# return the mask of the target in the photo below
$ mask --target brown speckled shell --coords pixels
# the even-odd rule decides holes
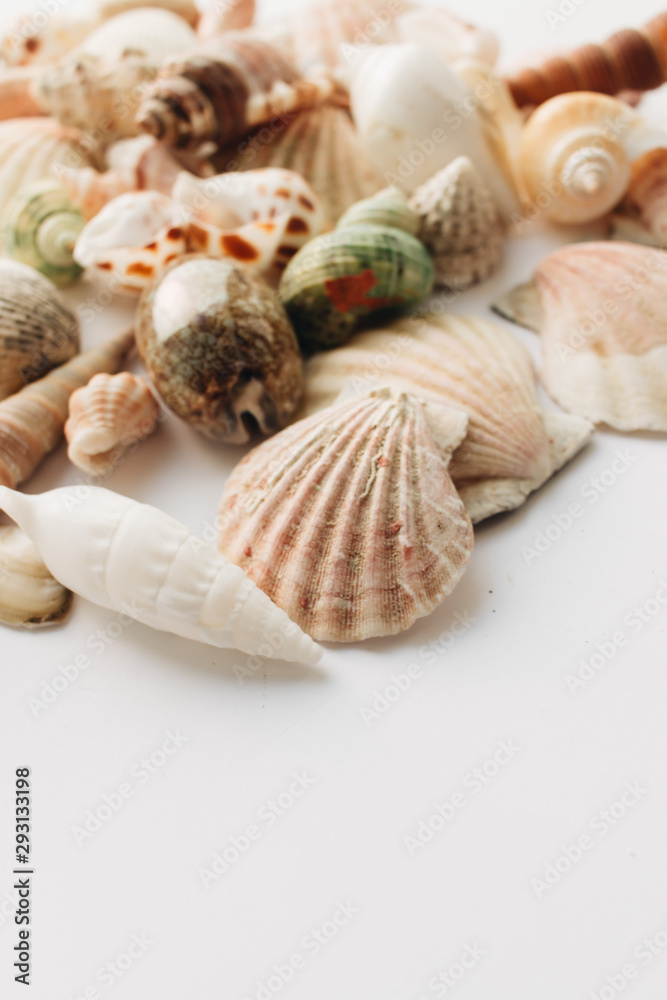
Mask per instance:
[[[192,254],[172,263],[154,286],[144,292],[137,311],[137,344],[148,375],[169,408],[208,437],[233,443],[245,443],[256,426],[266,435],[285,427],[300,400],[303,379],[302,362],[294,332],[276,294],[264,282],[229,261]],[[155,308],[166,299],[174,330],[166,335]],[[183,302],[174,312],[173,306],[182,292]],[[177,275],[181,267],[189,270]]]

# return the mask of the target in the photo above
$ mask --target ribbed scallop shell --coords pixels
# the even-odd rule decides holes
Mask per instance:
[[[631,175],[625,197],[612,218],[614,238],[667,248],[667,148],[656,148],[646,153],[633,163]]]
[[[5,218],[6,253],[10,257],[37,269],[57,285],[68,285],[79,277],[83,270],[74,262],[73,252],[75,243],[85,224],[85,219],[72,203],[66,190],[60,185],[51,181],[42,181],[21,191],[7,208]]]
[[[191,249],[220,257],[228,257],[251,268],[273,283],[277,283],[289,260],[308,241],[321,233],[324,226],[324,213],[319,199],[308,183],[297,173],[276,168],[267,168],[243,173],[230,173],[203,179],[182,171],[173,187],[173,196],[191,218],[187,228],[188,243]]]
[[[549,394],[567,411],[624,431],[639,430],[667,431],[667,251],[621,242],[588,242],[564,247],[547,256],[536,269],[534,282],[503,299],[496,308],[510,319],[535,325],[541,331],[542,353],[542,380]],[[539,316],[526,320],[525,308],[531,288],[536,292]],[[517,294],[519,312],[515,311],[514,299]]]
[[[91,269],[91,273],[109,280],[114,279],[122,290],[132,293],[140,292],[156,278],[170,261],[187,251],[186,235],[179,206],[167,196],[151,191],[135,191],[121,195],[109,202],[83,229],[75,246],[74,257],[81,267]]]
[[[346,209],[358,201],[379,191],[385,183],[372,167],[347,110],[333,105],[326,105],[281,118],[249,135],[243,142],[220,151],[213,160],[220,171],[243,170],[272,166],[294,171],[302,175],[320,197],[330,224],[335,224]]]
[[[79,327],[77,318],[68,308],[53,284],[34,269],[16,261],[0,260],[0,399],[7,397],[27,383],[40,378],[52,368],[71,358],[79,349]]]
[[[362,222],[369,210],[366,201],[359,216],[353,207],[334,231],[309,242],[294,257],[285,271],[279,288],[279,292],[303,348],[309,351],[335,346],[347,340],[360,321],[375,312],[390,309],[398,310],[417,303],[432,291],[434,276],[433,263],[423,244],[403,229]],[[376,197],[384,204],[384,192]],[[346,218],[351,218],[352,224],[345,224]]]
[[[400,632],[431,611],[454,589],[468,562],[473,544],[471,524],[447,470],[449,456],[465,434],[466,420],[463,414],[424,404],[409,395],[381,388],[365,398],[330,408],[296,424],[251,452],[231,474],[221,502],[219,548],[310,635],[325,641],[353,641]]]
[[[134,340],[131,331],[75,357],[17,393],[0,402],[0,485],[15,488],[29,478],[47,454],[57,446],[62,437],[64,425],[68,415],[68,404],[72,392],[88,382],[99,371],[113,372],[117,370]]]
[[[185,19],[170,11],[141,5],[134,9],[128,10],[105,21],[83,40],[77,51],[112,62],[120,58],[129,51],[141,54],[147,66],[158,68],[166,58],[195,46],[197,42],[197,36]]]
[[[5,625],[22,626],[30,628],[61,623],[67,616],[72,604],[72,594],[55,580],[41,559],[35,545],[18,527],[2,525],[0,529],[0,622]]]
[[[75,391],[69,400],[69,416],[64,428],[65,436],[68,443],[68,456],[75,466],[92,475],[106,475],[122,462],[129,449],[145,439],[156,430],[160,412],[160,408],[146,380],[127,371],[113,375],[101,373],[94,376],[87,385]]]
[[[298,415],[306,416],[332,404],[343,390],[359,394],[367,392],[374,386],[388,384],[424,399],[464,411],[470,420],[466,439],[455,452],[449,469],[473,522],[520,505],[528,494],[539,487],[589,440],[592,428],[586,421],[542,410],[537,397],[534,372],[530,357],[519,341],[497,324],[471,317],[427,315],[399,320],[384,328],[357,333],[348,344],[333,351],[317,354],[306,363],[304,400]]]
[[[416,233],[433,256],[436,275],[436,285],[462,290],[486,278],[499,265],[503,243],[503,228],[493,199],[473,163],[466,157],[459,157],[417,189],[412,195],[410,204],[420,218]]]
[[[60,164],[78,166],[90,165],[91,161],[80,144],[80,132],[66,128],[49,118],[29,118],[20,118],[0,122],[0,215],[4,214],[7,205],[22,187],[41,180],[50,175],[52,166]]]
[[[306,79],[275,47],[248,33],[230,33],[187,55],[168,61],[140,104],[136,119],[140,128],[175,148],[206,155],[233,139],[240,139],[254,126],[268,122],[275,116],[320,103],[333,92],[333,84],[324,78]]]

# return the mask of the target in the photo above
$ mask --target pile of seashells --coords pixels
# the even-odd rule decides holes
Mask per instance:
[[[83,16],[23,17],[1,40],[0,105],[0,508],[19,525],[0,527],[0,619],[27,627],[63,621],[75,593],[110,609],[138,605],[145,624],[208,643],[276,656],[265,637],[282,630],[280,657],[314,664],[322,653],[316,641],[355,641],[398,633],[432,611],[457,585],[473,552],[473,523],[517,507],[586,445],[597,423],[621,430],[667,431],[667,129],[649,124],[635,108],[642,93],[667,79],[667,15],[504,80],[494,75],[497,39],[437,8],[383,0],[315,0],[298,19],[255,25],[253,0],[214,2],[202,16],[190,0],[96,0]],[[256,441],[225,484],[217,549],[159,511],[97,486],[72,509],[65,489],[30,496],[17,490],[65,435],[70,460],[96,480],[159,426],[163,407],[208,437],[234,445]],[[443,309],[455,294],[486,279],[501,263],[505,238],[531,210],[556,225],[601,225],[608,238],[565,246],[538,263],[532,280],[504,296],[494,310],[540,333],[543,386],[563,411],[541,408],[530,354],[505,326]],[[58,289],[82,278],[137,300],[134,329],[81,354],[78,319]],[[135,342],[146,376],[123,370]],[[361,372],[380,371],[371,388]]]

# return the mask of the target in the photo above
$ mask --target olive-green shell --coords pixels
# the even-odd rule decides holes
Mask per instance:
[[[404,231],[416,237],[420,224],[420,216],[409,206],[406,194],[399,188],[394,186],[386,188],[370,197],[362,200],[351,206],[341,217],[336,228],[344,228],[354,225],[364,225],[368,224],[393,227]]]
[[[337,346],[347,340],[361,319],[378,310],[399,310],[417,303],[430,293],[434,280],[433,263],[423,244],[413,236],[399,229],[384,226],[362,225],[336,229],[309,242],[294,256],[285,271],[278,291],[304,350],[311,351]]]
[[[74,261],[73,254],[75,242],[86,221],[80,212],[70,201],[68,193],[57,183],[45,180],[20,191],[7,208],[4,218],[5,247],[7,256],[35,268],[56,284],[62,286],[70,284],[82,274],[82,268]]]

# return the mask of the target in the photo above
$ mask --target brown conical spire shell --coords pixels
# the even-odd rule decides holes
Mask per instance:
[[[639,29],[625,29],[614,34],[601,44],[587,44],[563,55],[551,58],[538,67],[526,68],[506,81],[518,106],[537,105],[559,94],[574,91],[594,91],[614,96],[624,91],[636,91],[641,92],[659,87],[667,77],[667,12],[658,16]]]
[[[69,399],[74,390],[86,384],[96,372],[116,372],[134,340],[133,331],[129,331],[100,346],[78,355],[43,378],[27,386],[19,392],[0,402],[0,484],[14,488],[29,478],[47,454],[55,448],[61,439],[68,414]]]
[[[197,50],[167,63],[139,106],[136,122],[141,129],[175,148],[203,154],[214,151],[227,142],[243,136],[254,126],[268,122],[275,116],[317,104],[331,95],[334,85],[330,80],[304,78],[292,63],[271,44],[242,32],[231,32]]]

